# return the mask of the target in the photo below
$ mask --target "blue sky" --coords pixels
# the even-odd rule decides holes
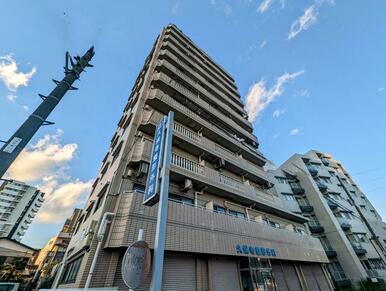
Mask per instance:
[[[46,204],[22,241],[35,247],[41,247],[49,237],[55,235],[72,208],[83,204],[106,151],[133,83],[158,33],[167,23],[175,23],[197,44],[234,76],[243,100],[250,93],[250,108],[255,111],[254,130],[261,143],[260,150],[278,165],[296,152],[303,153],[312,148],[331,153],[344,164],[386,220],[386,155],[384,150],[386,145],[384,109],[386,105],[386,20],[384,16],[386,2],[379,0],[306,0],[177,1],[53,1],[9,1],[2,3],[0,22],[1,45],[0,50],[0,115],[0,139],[8,139],[11,135],[39,103],[38,93],[47,94],[54,86],[50,79],[61,79],[65,51],[69,50],[72,54],[83,54],[91,45],[95,45],[94,68],[90,68],[76,85],[80,90],[68,93],[49,119],[56,124],[39,130],[30,147],[16,163],[10,175],[41,187],[48,193]]]

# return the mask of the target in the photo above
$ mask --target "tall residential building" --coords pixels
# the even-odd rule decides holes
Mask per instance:
[[[19,241],[25,233],[42,204],[44,200],[44,194],[35,187],[29,186],[22,182],[11,180],[6,180],[0,187],[0,237],[7,237],[14,240]]]
[[[276,186],[277,191],[285,202],[286,208],[309,219],[308,226],[310,232],[320,240],[330,261],[328,268],[336,286],[346,286],[367,278],[376,279],[386,279],[385,261],[386,249],[386,225],[376,210],[339,161],[334,160],[332,156],[318,151],[311,150],[304,155],[295,154],[276,170],[272,171],[277,181]]]
[[[126,248],[136,240],[139,230],[144,228],[144,238],[153,249],[157,215],[157,205],[150,207],[142,204],[155,126],[169,111],[174,111],[175,116],[170,183],[169,205],[163,283],[163,290],[216,290],[220,291],[253,290],[290,290],[333,290],[325,265],[328,261],[320,241],[307,233],[304,224],[307,220],[302,216],[286,210],[281,200],[273,191],[273,177],[262,169],[267,160],[258,149],[258,140],[252,133],[252,129],[233,78],[175,26],[171,24],[162,30],[135,83],[95,182],[68,249],[65,267],[59,282],[59,288],[83,287],[88,277],[98,241],[96,233],[104,212],[113,212],[114,216],[102,241],[102,248],[91,276],[91,287],[106,287],[117,286],[121,290],[127,290],[121,276],[121,264]],[[143,285],[139,290],[148,290],[150,276]]]

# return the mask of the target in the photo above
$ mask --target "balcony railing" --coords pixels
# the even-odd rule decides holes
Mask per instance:
[[[336,218],[338,219],[338,223],[339,222],[342,229],[342,230],[346,231],[350,229],[351,229],[352,226],[347,219],[340,217]]]
[[[303,189],[299,184],[295,183],[291,183],[291,181],[289,184],[294,194],[299,195],[301,195],[305,193],[304,187]]]
[[[367,253],[367,250],[360,244],[362,243],[355,242],[351,242],[351,244],[356,254],[359,256],[363,255]]]
[[[318,187],[321,192],[324,192],[328,190],[328,187],[323,183],[319,181],[316,181],[316,183]]]
[[[152,90],[149,97],[155,100],[160,100],[161,102],[166,104],[174,110],[181,113],[181,114],[186,115],[205,128],[212,134],[215,136],[218,136],[231,145],[241,150],[243,155],[250,157],[258,163],[265,162],[265,158],[259,153],[257,149],[253,149],[244,143],[225,131],[220,129],[216,126],[212,124],[190,109],[184,105],[168,95],[159,90]],[[150,114],[159,113],[149,111]],[[158,120],[154,120],[154,124],[158,122]],[[146,121],[150,123],[150,119]]]
[[[318,173],[318,171],[316,167],[309,165],[307,167],[309,171],[312,176],[316,176]]]
[[[232,86],[233,82],[234,81],[230,81],[229,82],[229,77],[226,77],[225,79],[228,79],[228,82],[227,82],[223,79],[224,78],[224,76],[222,72],[218,71],[219,72],[214,71],[216,70],[215,67],[208,66],[208,65],[197,56],[196,55],[191,53],[187,50],[181,46],[180,46],[182,50],[183,50],[195,60],[198,65],[199,63],[200,69],[201,67],[203,71],[209,70],[207,71],[212,71],[212,75],[213,74],[220,80],[229,86]],[[167,37],[170,37],[172,39],[174,38],[173,42],[176,43],[180,43],[180,42],[184,43],[185,41],[180,38],[181,37],[174,35],[176,34],[172,34]],[[221,75],[223,78],[221,78],[219,78],[219,75]],[[178,49],[174,49],[177,51],[178,51]],[[194,46],[191,47],[195,48]]]
[[[327,200],[328,206],[329,204],[330,209],[335,210],[333,209],[337,209],[338,205],[334,202],[330,200]]]
[[[318,221],[310,220],[308,223],[309,228],[312,233],[319,233],[324,232],[324,228]]]
[[[211,154],[228,161],[229,163],[234,165],[238,167],[242,172],[247,171],[254,176],[261,180],[267,180],[267,176],[265,172],[254,164],[245,159],[241,156],[227,149],[195,132],[176,122],[174,124],[174,130],[177,135],[181,135],[185,138],[191,141],[203,150],[207,150]]]
[[[182,169],[197,176],[200,181],[233,194],[238,194],[238,195],[253,201],[259,201],[260,199],[264,200],[267,206],[271,204],[273,207],[278,208],[271,203],[275,203],[275,198],[269,194],[259,190],[253,186],[244,183],[231,177],[225,175],[216,170],[206,167],[198,163],[199,162],[192,161],[173,152],[172,157],[172,166]],[[180,170],[175,172],[180,173]]]
[[[367,272],[368,277],[373,278],[378,278],[379,276],[378,272],[374,269],[366,269],[366,274]]]
[[[162,80],[166,84],[178,91],[187,97],[193,102],[208,112],[217,117],[227,124],[229,124],[231,128],[236,130],[238,134],[251,141],[252,142],[257,142],[257,138],[250,132],[243,128],[232,119],[228,117],[220,111],[212,106],[206,101],[200,97],[200,94],[196,94],[190,90],[180,83],[172,79],[162,72],[157,74],[159,80]],[[220,104],[224,109],[224,110],[231,113],[233,110],[224,104]],[[237,115],[237,119],[244,119],[235,113],[232,116],[235,120]],[[201,95],[210,95],[209,93],[201,92]],[[208,97],[215,101],[217,99],[214,97]],[[189,83],[194,82],[190,79]]]

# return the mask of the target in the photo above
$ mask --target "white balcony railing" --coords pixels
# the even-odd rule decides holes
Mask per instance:
[[[228,176],[224,175],[218,171],[204,166],[198,163],[187,158],[181,156],[175,153],[172,153],[172,165],[185,170],[189,172],[200,176],[200,179],[210,184],[216,184],[220,187],[230,188],[229,190],[230,192],[235,191],[240,195],[255,201],[259,199],[257,198],[264,199],[267,203],[271,203],[274,201],[274,197],[269,194],[259,190],[253,186]]]

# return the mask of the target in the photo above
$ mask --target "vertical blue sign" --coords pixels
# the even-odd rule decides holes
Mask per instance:
[[[153,144],[150,162],[146,186],[143,203],[144,205],[151,206],[158,202],[159,198],[159,180],[160,171],[162,160],[163,146],[164,142],[165,122],[165,117],[159,123],[156,128]]]

